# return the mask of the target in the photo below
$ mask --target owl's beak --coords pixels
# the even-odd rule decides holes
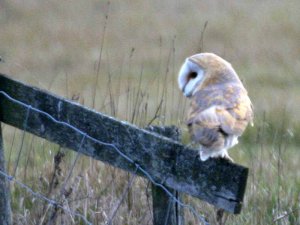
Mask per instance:
[[[188,98],[192,96],[192,92],[188,92],[185,90],[187,85],[186,83],[182,89],[183,95]]]

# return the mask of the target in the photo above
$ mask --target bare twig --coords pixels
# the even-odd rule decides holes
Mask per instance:
[[[102,55],[104,44],[105,37],[107,25],[107,23],[109,15],[109,11],[110,1],[108,1],[107,4],[107,9],[105,15],[104,25],[102,35],[101,41],[100,48],[99,56],[96,71],[96,77],[93,96],[92,108],[95,108],[95,103],[97,91],[99,79],[100,68],[101,68]]]
[[[112,214],[110,218],[106,224],[109,225],[111,225],[115,216],[116,215],[118,210],[121,205],[121,203],[122,203],[133,184],[133,182],[136,176],[136,174],[138,170],[138,169],[137,167],[135,172],[128,182],[128,184],[126,188],[124,190],[121,197],[118,202],[115,206]]]
[[[162,98],[158,106],[154,115],[150,120],[147,125],[148,126],[150,126],[154,121],[155,120],[160,117],[159,113],[161,109],[163,101],[163,100]]]
[[[299,210],[300,210],[300,208],[297,208],[292,210],[289,212],[285,212],[281,215],[280,215],[272,221],[274,222],[274,223],[279,221],[289,216]]]
[[[21,153],[23,148],[24,140],[25,140],[26,128],[27,124],[30,111],[31,107],[28,107],[25,120],[24,119],[24,123],[23,127],[24,129],[23,131],[21,143],[18,154],[16,163],[14,169],[13,176],[15,176],[17,171],[17,169],[20,159]]]
[[[198,52],[202,53],[201,52],[204,50],[204,46],[203,48],[204,44],[204,37],[205,31],[207,27],[208,23],[208,21],[205,21],[203,28],[201,32],[199,47]]]

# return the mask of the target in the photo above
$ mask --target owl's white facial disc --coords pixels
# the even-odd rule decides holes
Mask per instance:
[[[204,75],[204,70],[199,66],[188,59],[187,58],[185,62],[182,66],[179,73],[178,80],[178,84],[180,89],[186,97],[191,97],[198,86],[199,86],[203,79]]]

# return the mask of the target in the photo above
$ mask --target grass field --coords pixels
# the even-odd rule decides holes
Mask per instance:
[[[0,64],[0,71],[20,80],[50,91],[105,113],[145,128],[154,116],[152,124],[165,125],[173,124],[181,127],[184,133],[184,142],[188,143],[187,132],[183,121],[188,103],[181,95],[176,83],[177,73],[184,58],[200,51],[214,52],[231,62],[248,89],[255,109],[255,126],[247,129],[238,146],[231,150],[230,154],[238,163],[249,167],[250,171],[243,210],[240,215],[230,215],[226,224],[300,224],[300,172],[299,168],[300,122],[300,75],[300,49],[299,45],[300,29],[300,4],[297,0],[283,1],[215,1],[170,1],[140,1],[118,0],[109,2],[97,0],[75,1],[0,0],[0,55],[6,62]],[[67,186],[67,193],[60,193],[64,180],[76,158],[74,153],[38,138],[4,125],[5,147],[9,174],[14,172],[18,153],[22,145],[21,156],[16,175],[18,179],[40,192],[83,214],[94,224],[104,224],[111,217],[130,178],[128,174],[82,156],[76,164]],[[25,191],[17,185],[11,184],[14,224],[84,224],[79,219],[54,209]],[[135,177],[132,189],[122,203],[112,224],[151,224],[151,195],[148,181]],[[190,203],[214,225],[214,209],[198,200],[186,196],[185,201]],[[186,209],[186,224],[197,224],[196,218]]]

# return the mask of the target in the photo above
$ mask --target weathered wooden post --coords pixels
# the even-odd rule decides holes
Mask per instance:
[[[177,202],[166,193],[162,188],[152,184],[152,191],[153,213],[153,225],[184,225],[184,212],[183,208],[179,206]],[[177,127],[173,126],[160,127],[156,126],[153,126],[146,128],[150,131],[177,141],[181,141],[181,135],[180,131]],[[180,193],[170,188],[167,188],[173,196],[180,200]]]
[[[9,184],[7,178],[1,174],[0,175],[0,225],[8,225],[12,224],[11,218],[10,199]],[[2,135],[1,122],[0,125],[0,171],[5,173],[5,163],[4,152]]]
[[[161,129],[155,128],[145,130],[128,123],[91,110],[78,104],[14,80],[0,73],[0,106],[5,106],[0,108],[0,121],[20,129],[24,129],[24,121],[26,121],[26,132],[39,136],[57,144],[113,166],[144,177],[158,184],[162,184],[173,192],[175,196],[180,192],[196,197],[230,213],[238,214],[241,210],[248,176],[248,168],[220,159],[211,159],[204,162],[196,159],[198,151],[166,137],[179,138],[179,136],[173,135],[168,128]],[[154,225],[167,224],[183,225],[183,215],[175,201],[159,188],[153,187]],[[10,208],[6,206],[9,201],[7,188],[5,184],[6,179],[0,176],[1,185],[0,190],[6,195],[0,194],[1,198],[7,204],[0,208],[0,213]],[[5,169],[2,142],[0,150],[2,170]],[[6,220],[10,222],[9,216]]]

